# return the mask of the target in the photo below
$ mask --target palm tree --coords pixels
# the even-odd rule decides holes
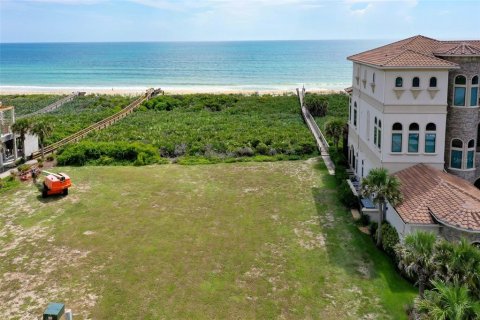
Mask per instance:
[[[430,232],[416,231],[418,232],[411,233],[406,236],[403,243],[398,244],[395,249],[399,262],[399,268],[404,270],[410,276],[418,276],[419,294],[421,298],[423,298],[426,284],[436,271],[435,256],[436,235]]]
[[[469,296],[469,291],[466,285],[458,285],[458,282],[448,285],[440,281],[432,281],[433,289],[426,291],[424,299],[417,300],[415,306],[417,310],[421,315],[421,319],[452,320],[470,320],[479,319],[480,315],[480,302]]]
[[[21,144],[23,152],[22,160],[23,159],[24,161],[26,156],[25,151],[25,137],[27,133],[31,130],[32,125],[29,119],[25,118],[16,121],[12,126],[12,131],[20,136]]]
[[[37,122],[32,125],[31,132],[36,135],[38,136],[41,150],[41,157],[43,161],[44,159],[44,149],[45,139],[52,133],[53,129],[51,125],[48,123],[43,121],[41,122]]]
[[[326,135],[331,137],[333,140],[336,149],[338,149],[338,145],[341,137],[342,137],[346,123],[343,120],[339,119],[332,119],[325,123],[324,129]]]
[[[377,246],[379,247],[382,242],[382,224],[385,218],[387,206],[387,202],[394,206],[400,203],[403,199],[400,189],[400,183],[397,177],[389,175],[387,170],[383,168],[379,168],[375,169],[372,169],[366,177],[362,180],[361,191],[362,195],[373,199],[374,204],[379,206],[380,211],[377,232]]]
[[[462,239],[458,242],[450,242],[445,240],[438,242],[436,249],[435,260],[437,267],[437,272],[436,277],[447,283],[456,281],[463,284],[467,285],[473,295],[475,295],[480,301],[480,250],[471,244],[466,239]]]

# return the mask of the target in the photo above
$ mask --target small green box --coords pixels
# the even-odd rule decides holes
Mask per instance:
[[[60,320],[64,313],[65,307],[66,306],[62,303],[50,303],[45,310],[43,316],[43,320]]]

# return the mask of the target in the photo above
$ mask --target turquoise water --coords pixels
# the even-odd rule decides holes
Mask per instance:
[[[351,85],[351,62],[345,60],[347,56],[381,45],[386,42],[371,40],[339,40],[337,41],[267,41],[223,42],[163,42],[141,43],[72,43],[0,44],[0,87],[109,88],[117,88],[156,87],[186,89],[195,88],[209,88],[243,90],[263,90],[290,89],[303,85],[310,89],[340,89]]]

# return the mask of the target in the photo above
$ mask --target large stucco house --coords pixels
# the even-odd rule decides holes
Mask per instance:
[[[21,145],[19,138],[12,130],[12,126],[15,122],[15,108],[12,106],[4,106],[0,105],[0,172],[2,172],[6,167],[14,164],[18,157],[24,154],[28,156],[39,149],[38,143],[38,139],[35,135],[27,134],[25,138],[24,146]]]
[[[466,236],[473,242],[480,242],[480,190],[472,185],[480,186],[480,153],[477,157],[477,146],[480,146],[479,111],[480,41],[441,41],[421,36],[416,36],[348,57],[353,63],[352,87],[348,91],[351,97],[349,118],[348,145],[348,161],[356,176],[361,179],[373,168],[383,167],[400,178],[405,199],[401,205],[387,210],[387,218],[402,236],[414,229],[427,229],[451,239]]]

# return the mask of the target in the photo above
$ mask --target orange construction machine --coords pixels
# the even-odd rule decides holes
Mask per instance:
[[[60,195],[58,194],[68,195],[68,190],[71,186],[71,180],[69,176],[63,173],[53,173],[46,171],[42,171],[46,176],[43,183],[42,193],[42,197],[46,197],[50,195]]]

